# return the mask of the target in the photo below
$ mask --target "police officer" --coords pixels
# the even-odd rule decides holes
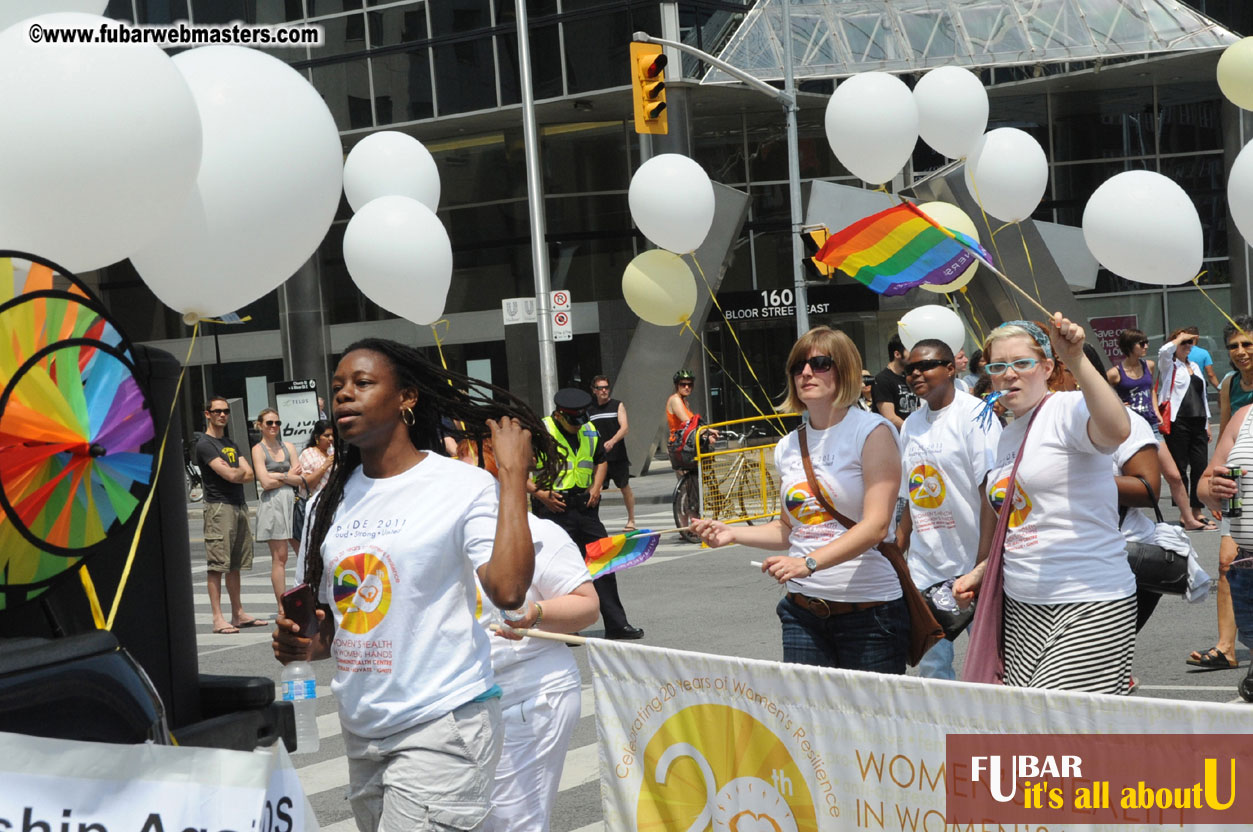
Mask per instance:
[[[588,409],[592,403],[591,394],[577,388],[562,388],[554,397],[555,410],[542,421],[566,457],[565,467],[550,490],[537,489],[532,482],[532,507],[536,516],[554,521],[568,533],[585,557],[588,543],[608,535],[599,518],[599,502],[608,467],[598,433],[589,420]],[[643,636],[643,630],[630,625],[619,597],[615,573],[594,580],[600,603],[600,609],[607,639],[637,639]]]

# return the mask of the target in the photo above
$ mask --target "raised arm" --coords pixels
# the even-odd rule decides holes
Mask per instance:
[[[502,417],[501,421],[488,420],[498,469],[499,491],[499,505],[493,549],[490,559],[477,570],[484,592],[499,609],[515,609],[523,604],[533,576],[534,564],[534,548],[528,524],[527,490],[528,472],[532,455],[530,431],[510,417]]]
[[[1081,389],[1089,411],[1088,434],[1095,447],[1113,450],[1130,435],[1130,422],[1125,407],[1114,390],[1104,379],[1083,353],[1085,334],[1083,327],[1071,321],[1059,313],[1055,313],[1051,323],[1050,334],[1054,351],[1074,376]]]

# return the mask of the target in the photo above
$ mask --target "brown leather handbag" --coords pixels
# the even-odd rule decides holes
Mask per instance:
[[[944,638],[944,632],[921,593],[914,584],[901,549],[893,542],[884,541],[879,543],[876,548],[888,561],[896,572],[910,616],[910,634],[908,660],[909,666],[916,666],[930,648]],[[837,510],[827,500],[817,482],[813,469],[808,447],[806,425],[802,424],[797,432],[801,450],[803,465],[810,489],[823,508],[847,529],[851,529],[855,523]]]

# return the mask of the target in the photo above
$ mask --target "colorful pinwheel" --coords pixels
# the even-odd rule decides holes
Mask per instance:
[[[0,486],[0,610],[34,596],[101,547],[107,539],[129,527],[154,480],[154,422],[145,397],[136,380],[129,345],[79,281],[62,273],[69,290],[53,289],[52,265],[36,261],[20,285],[5,273],[6,258],[0,257],[0,295],[11,285],[17,293],[0,306]]]

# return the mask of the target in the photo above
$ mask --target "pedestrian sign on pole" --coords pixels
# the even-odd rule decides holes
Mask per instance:
[[[551,293],[553,341],[572,341],[573,333],[571,314],[571,304],[570,295],[567,290],[556,290]]]

